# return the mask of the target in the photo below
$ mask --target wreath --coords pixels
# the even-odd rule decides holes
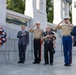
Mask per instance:
[[[0,45],[3,45],[6,41],[7,39],[6,38],[7,34],[6,33],[2,27],[0,27]]]

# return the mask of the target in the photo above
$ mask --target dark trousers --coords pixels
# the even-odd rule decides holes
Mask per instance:
[[[49,51],[50,62],[52,65],[53,61],[53,43],[52,42],[50,43],[45,43],[44,46],[44,57],[45,63],[49,63],[48,58],[48,53]]]
[[[71,36],[63,36],[62,38],[63,44],[64,56],[64,63],[67,64],[71,64],[72,62],[72,40]]]
[[[41,60],[41,40],[39,39],[34,39],[34,59],[35,57],[34,61],[36,62],[40,62]]]
[[[19,52],[19,57],[20,61],[25,61],[25,55],[26,49],[26,45],[21,45],[23,44],[19,45],[18,44]]]

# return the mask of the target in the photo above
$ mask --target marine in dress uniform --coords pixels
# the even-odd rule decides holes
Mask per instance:
[[[55,29],[62,29],[63,36],[62,37],[63,46],[64,54],[64,64],[65,62],[64,66],[71,66],[72,60],[72,37],[70,33],[72,30],[73,26],[74,25],[70,24],[69,18],[70,17],[66,16],[63,21],[62,21],[57,25]],[[64,24],[63,25],[59,25],[62,23],[64,22]]]
[[[43,37],[42,38],[44,41],[44,61],[45,61],[44,65],[45,65],[49,64],[48,55],[49,52],[50,64],[51,65],[53,65],[53,56],[54,52],[53,54],[54,46],[54,40],[56,39],[53,32],[49,30],[51,29],[50,28],[49,25],[46,29],[46,32],[43,33]]]
[[[38,22],[37,21],[36,25],[33,26],[33,27],[29,29],[29,33],[30,32],[34,33],[34,59],[35,57],[33,64],[39,63],[37,64],[39,64],[41,60],[41,39],[43,32],[42,28],[41,30],[40,27],[40,23]],[[32,29],[35,27],[36,26],[36,29]]]

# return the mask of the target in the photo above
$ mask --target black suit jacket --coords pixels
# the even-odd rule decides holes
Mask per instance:
[[[21,31],[19,31],[17,35],[17,38],[19,38],[18,45],[22,44],[23,45],[28,45],[29,43],[29,32],[25,31],[26,35],[22,36],[23,32]]]

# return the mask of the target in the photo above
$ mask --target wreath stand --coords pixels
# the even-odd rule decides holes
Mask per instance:
[[[8,66],[8,61],[5,54],[4,49],[4,45],[0,45],[1,49],[0,51],[2,52],[6,63]]]
[[[5,47],[4,43],[5,45],[7,35],[3,28],[4,27],[0,27],[0,43],[1,51],[3,54],[4,58],[6,62],[6,64],[8,64],[8,60],[7,60],[4,50],[4,45]]]

